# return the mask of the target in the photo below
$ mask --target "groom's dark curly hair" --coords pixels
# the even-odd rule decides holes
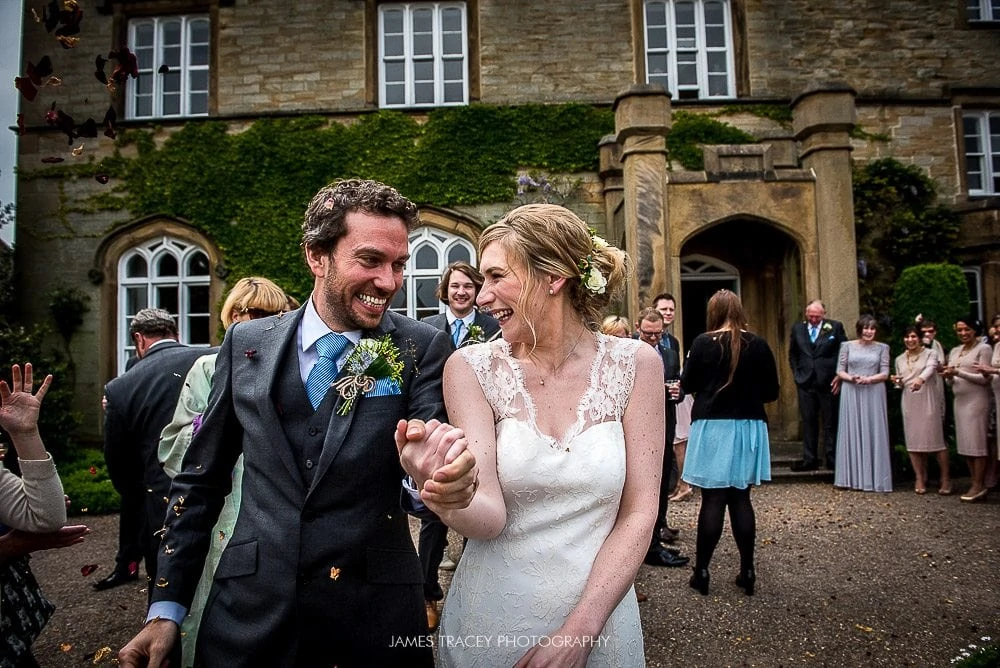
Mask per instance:
[[[339,239],[347,233],[345,219],[348,212],[357,211],[400,218],[410,231],[419,223],[419,214],[416,205],[392,187],[373,180],[349,179],[334,182],[321,189],[312,199],[307,208],[302,228],[302,247],[325,253],[331,252]]]

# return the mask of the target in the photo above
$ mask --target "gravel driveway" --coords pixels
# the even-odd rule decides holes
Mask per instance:
[[[909,484],[888,495],[836,490],[822,482],[781,482],[767,485],[754,493],[758,525],[757,594],[750,598],[732,584],[739,562],[728,527],[713,561],[710,596],[703,597],[686,585],[691,570],[641,567],[636,586],[650,597],[641,606],[648,665],[680,668],[706,666],[947,666],[960,649],[986,635],[1000,641],[1000,491],[983,504],[962,504],[956,496],[914,495]],[[93,531],[84,544],[62,550],[37,553],[31,563],[47,595],[59,608],[34,648],[42,667],[85,666],[100,647],[119,648],[142,625],[146,592],[137,585],[97,593],[89,586],[111,569],[116,541],[116,516],[86,518]],[[678,547],[693,558],[698,495],[686,502],[671,504],[671,524],[682,529]],[[98,563],[98,570],[84,578],[80,567]],[[967,489],[968,480],[955,480],[956,492]]]

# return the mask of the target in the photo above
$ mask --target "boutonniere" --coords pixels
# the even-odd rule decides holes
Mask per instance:
[[[332,385],[344,400],[337,412],[342,416],[349,412],[358,393],[364,394],[373,390],[377,381],[383,379],[388,379],[397,384],[402,384],[402,371],[404,366],[399,349],[393,343],[390,336],[387,334],[380,338],[365,338],[358,343],[346,361],[343,368],[344,377]]]
[[[468,330],[468,335],[466,341],[469,341],[477,343],[483,343],[485,340],[485,334],[483,328],[476,324],[472,324]]]
[[[828,334],[833,330],[832,325],[828,322],[824,322],[824,323],[821,328],[821,332]]]

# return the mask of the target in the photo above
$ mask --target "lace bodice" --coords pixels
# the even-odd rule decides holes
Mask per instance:
[[[541,438],[553,447],[565,450],[571,441],[592,426],[609,421],[621,422],[634,383],[636,352],[642,342],[597,334],[598,349],[591,366],[588,384],[576,408],[576,420],[565,434],[558,437],[543,433],[537,428],[536,409],[533,399],[527,390],[523,371],[517,359],[512,356],[509,343],[501,339],[486,345],[469,346],[459,350],[474,370],[486,397],[493,410],[496,424],[510,418],[524,422]]]

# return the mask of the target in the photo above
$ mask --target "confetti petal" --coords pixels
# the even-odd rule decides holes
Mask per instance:
[[[106,174],[97,174],[94,178],[98,183],[102,184],[107,184],[110,180],[110,176]],[[92,466],[92,471],[97,472],[93,468]]]
[[[81,573],[84,578],[90,575],[98,569],[98,564],[89,564],[81,567]]]
[[[59,647],[62,652],[68,652],[72,649],[73,645],[70,643],[60,643]]]
[[[93,658],[93,664],[96,665],[108,659],[112,656],[112,651],[110,647],[106,646],[96,651]]]
[[[91,466],[89,469],[89,473],[92,475],[96,475],[97,471],[97,469],[95,466]]]

